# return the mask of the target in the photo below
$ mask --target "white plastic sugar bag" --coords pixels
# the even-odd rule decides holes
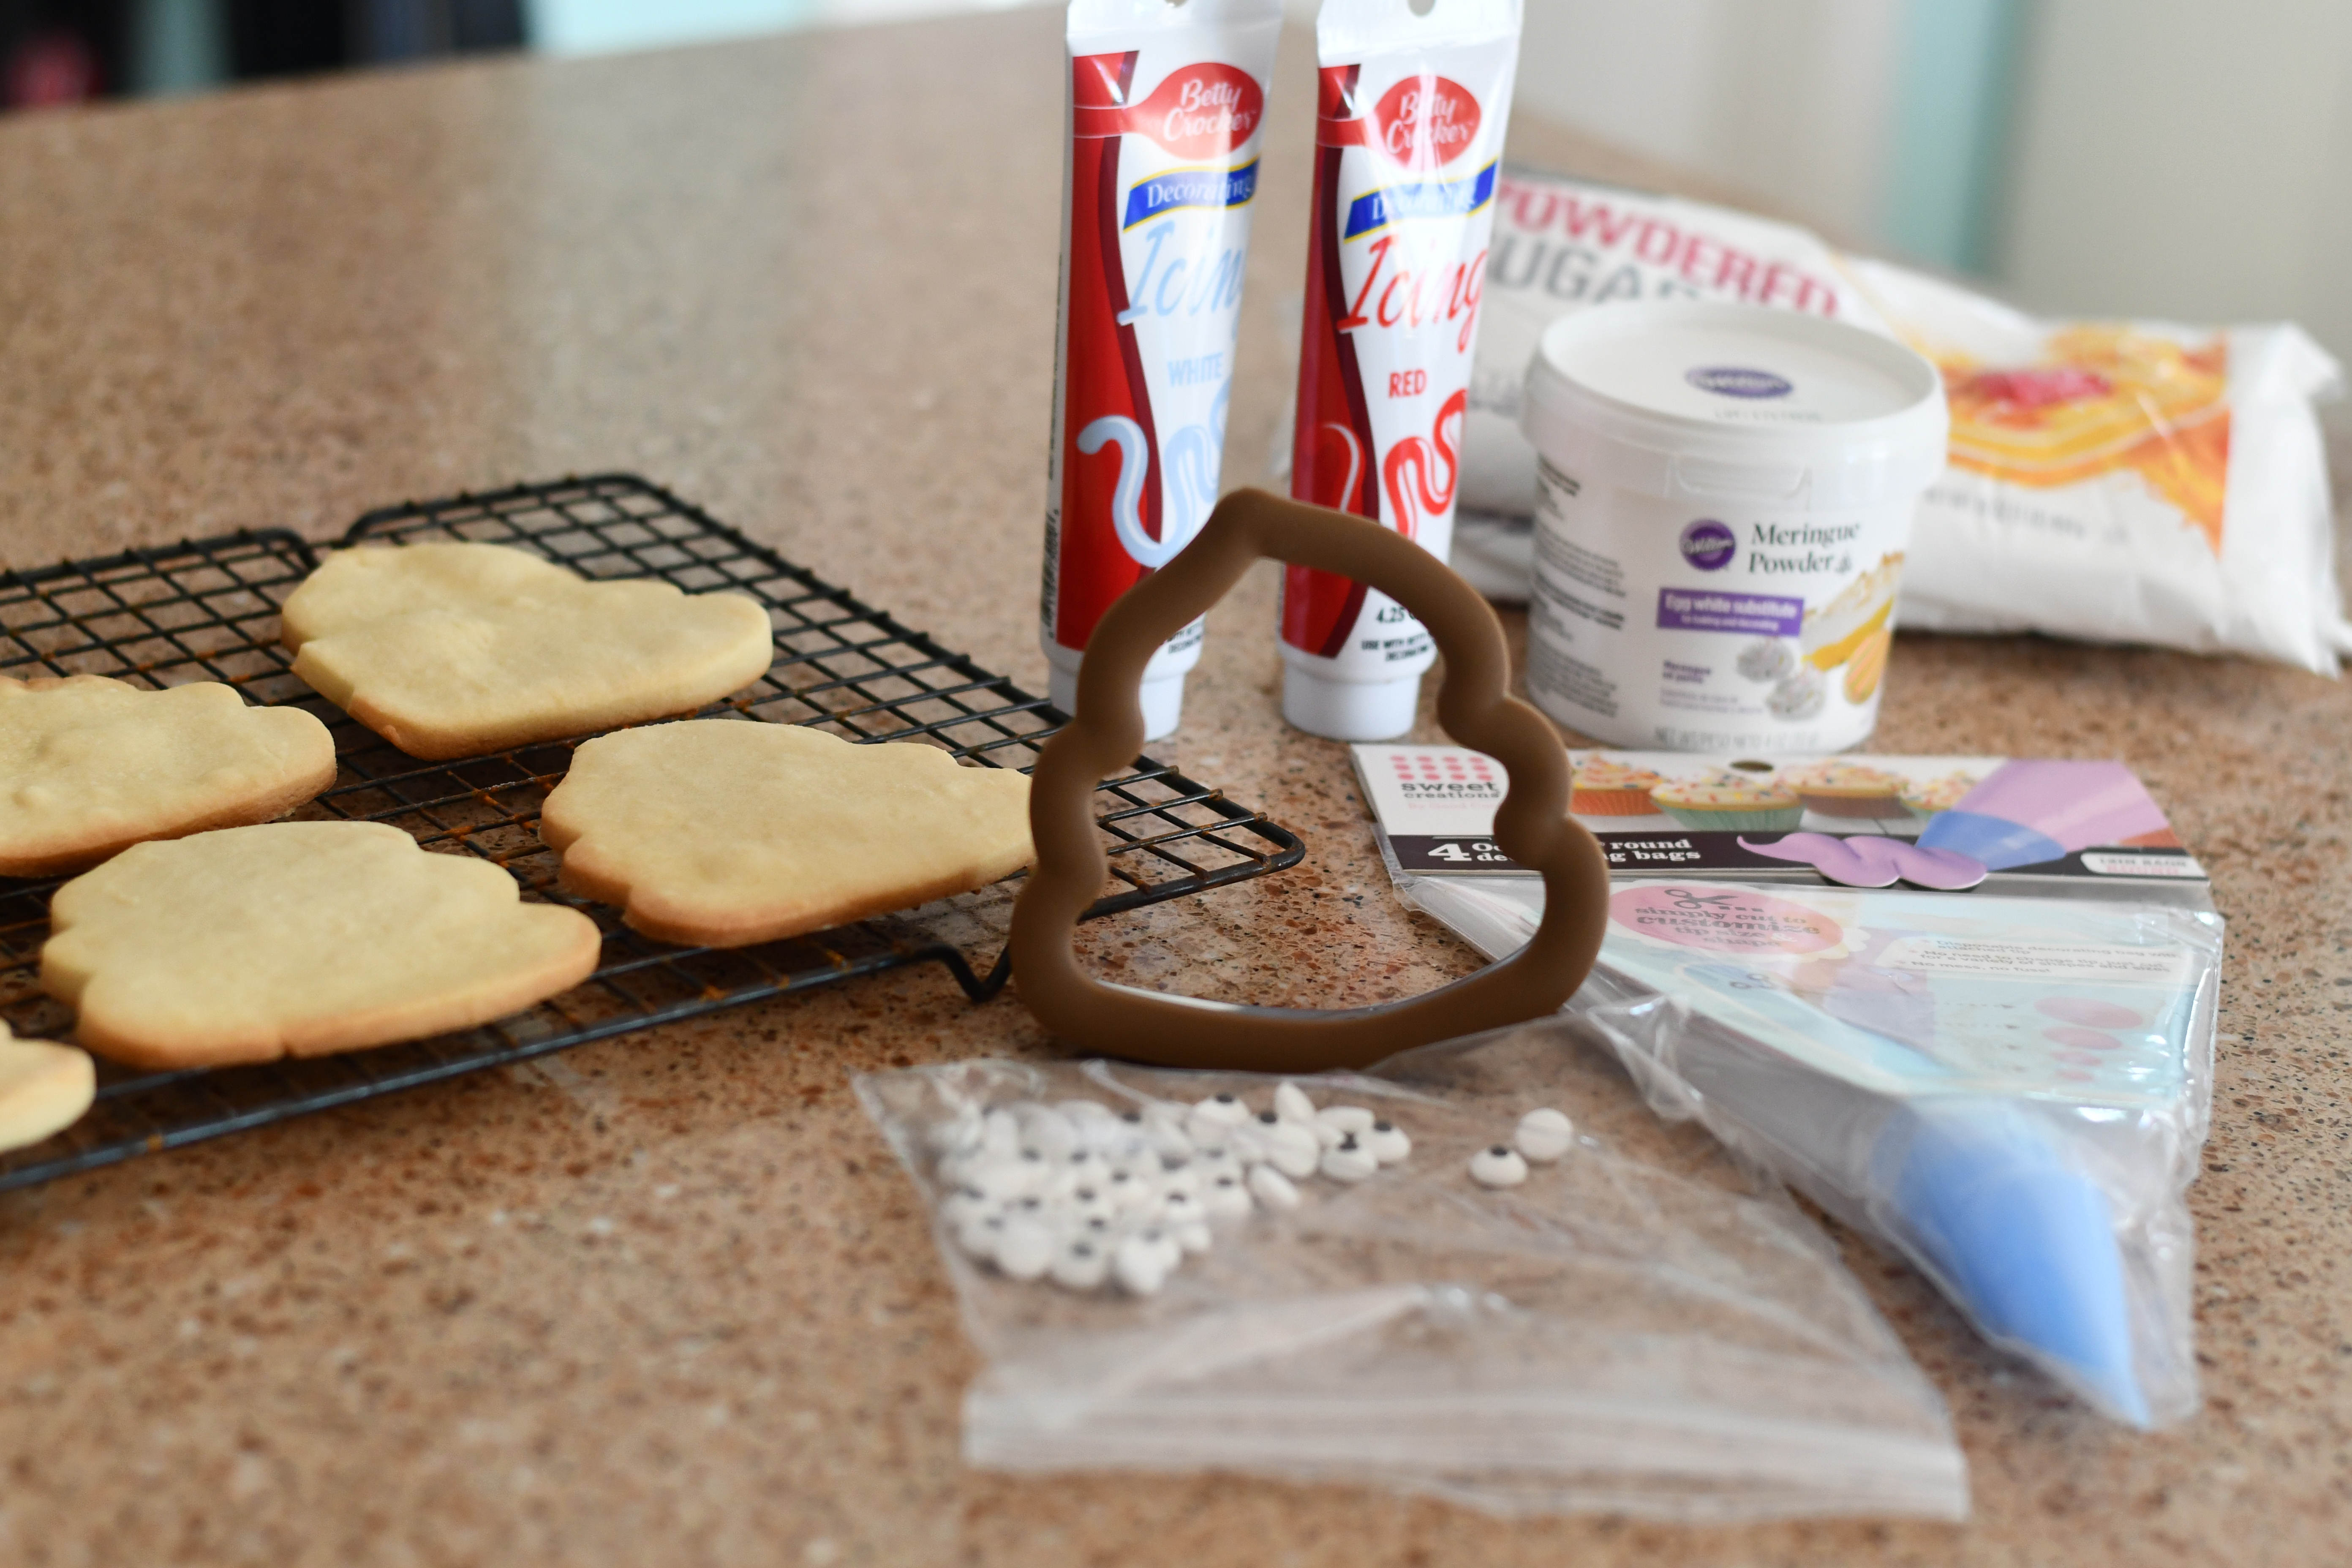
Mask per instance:
[[[2341,367],[2292,324],[2207,328],[2153,322],[2036,320],[1985,297],[1885,263],[1849,258],[1848,270],[1902,336],[1944,370],[1952,415],[1950,468],[1920,504],[1897,616],[1906,628],[1966,632],[2037,631],[2065,637],[2256,655],[2332,676],[2351,645],[2334,569],[2333,521],[2325,449],[2313,403],[2341,392]]]

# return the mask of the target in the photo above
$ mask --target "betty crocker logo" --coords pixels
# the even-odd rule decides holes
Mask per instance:
[[[1186,68],[1165,79],[1150,96],[1126,111],[1126,128],[1147,136],[1173,156],[1193,159],[1218,157],[1248,142],[1263,122],[1264,91],[1247,73],[1233,66],[1207,63]]]
[[[1472,149],[1483,118],[1476,100],[1469,90],[1446,78],[1426,74],[1396,82],[1379,100],[1371,111],[1372,130],[1377,145],[1391,162],[1411,171],[1441,168]]]

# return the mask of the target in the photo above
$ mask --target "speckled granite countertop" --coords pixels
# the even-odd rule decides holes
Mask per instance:
[[[2352,1552],[2352,690],[2289,670],[2159,654],[1901,637],[1879,749],[2127,757],[2210,866],[2231,928],[2214,1132],[2194,1202],[2207,1414],[2152,1438],[2102,1425],[1980,1347],[1920,1281],[1848,1242],[1856,1269],[1951,1403],[1973,1471],[1977,1518],[1965,1527],[1857,1522],[1686,1531],[1588,1518],[1502,1523],[1432,1502],[1227,1479],[1007,1480],[958,1464],[957,1399],[975,1366],[910,1191],[846,1090],[853,1070],[1046,1046],[1014,999],[973,1009],[938,970],[916,971],[679,1026],[0,1198],[0,1560],[22,1564],[1105,1563],[1739,1564],[2333,1563]],[[323,535],[380,502],[572,471],[633,467],[1041,689],[1032,629],[1053,338],[1059,79],[1054,15],[1031,14],[593,63],[493,63],[0,124],[0,558],[14,566],[254,523]],[[1363,999],[1465,973],[1469,952],[1391,900],[1339,747],[1286,732],[1275,718],[1270,577],[1264,570],[1216,613],[1177,755],[1310,838],[1299,871],[1117,922],[1099,940],[1127,973],[1272,1000]],[[1259,478],[1286,384],[1278,308],[1303,273],[1305,162],[1266,164],[1226,472]],[[1519,126],[1515,156],[1595,174],[1640,171],[1545,126]],[[1286,41],[1272,145],[1305,145],[1310,49]]]

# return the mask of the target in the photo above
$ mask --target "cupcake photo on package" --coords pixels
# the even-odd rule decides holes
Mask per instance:
[[[1727,771],[1660,784],[1651,794],[1657,807],[1682,826],[1696,830],[1745,831],[1793,830],[1799,826],[1806,807],[1795,790],[1771,777],[1750,777]]]
[[[1577,816],[1647,816],[1658,815],[1659,809],[1652,798],[1652,791],[1663,782],[1661,774],[1650,770],[1630,766],[1601,753],[1591,753],[1576,766],[1572,777],[1570,813]]]
[[[1923,824],[1942,812],[1952,809],[1979,781],[1969,773],[1957,771],[1927,781],[1906,784],[1900,792],[1900,801],[1913,817]]]
[[[1909,815],[1900,797],[1906,782],[1900,774],[1842,760],[1825,760],[1780,773],[1781,782],[1797,792],[1806,810],[1824,816],[1863,819],[1902,818]]]

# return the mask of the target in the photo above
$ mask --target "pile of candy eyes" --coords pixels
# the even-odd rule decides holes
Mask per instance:
[[[982,1112],[972,1109],[933,1128],[940,1181],[950,1190],[941,1208],[961,1250],[1018,1281],[1047,1279],[1073,1291],[1092,1292],[1112,1282],[1134,1296],[1154,1295],[1185,1258],[1210,1250],[1216,1225],[1242,1221],[1258,1209],[1287,1213],[1303,1201],[1297,1184],[1316,1176],[1351,1185],[1410,1157],[1413,1143],[1403,1129],[1360,1106],[1318,1107],[1293,1083],[1275,1090],[1271,1110],[1255,1110],[1237,1096],[1223,1092],[1191,1106],[1154,1101],[1121,1111],[1094,1100],[1024,1101]],[[1510,1142],[1483,1149],[1468,1162],[1471,1178],[1487,1187],[1514,1187],[1528,1179],[1529,1163],[1558,1161],[1575,1142],[1571,1123],[1558,1110],[1540,1110],[1523,1117]]]
[[[1286,1213],[1302,1202],[1297,1183],[1315,1176],[1351,1184],[1410,1156],[1412,1142],[1402,1129],[1363,1107],[1337,1105],[1318,1110],[1295,1084],[1277,1086],[1271,1109],[1255,1112],[1236,1095],[1218,1094],[1190,1107],[1158,1101],[1120,1112],[1097,1101],[1024,1102],[944,1121],[932,1132],[941,1182],[951,1190],[941,1206],[961,1248],[1014,1279],[1051,1279],[1070,1290],[1093,1291],[1110,1280],[1136,1296],[1155,1294],[1184,1258],[1210,1250],[1213,1225],[1244,1219],[1257,1208]]]

